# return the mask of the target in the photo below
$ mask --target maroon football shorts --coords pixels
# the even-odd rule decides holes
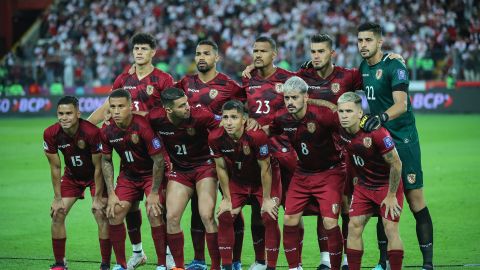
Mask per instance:
[[[261,179],[257,179],[258,182],[255,184],[243,184],[238,181],[233,180],[229,181],[229,186],[232,205],[233,209],[244,206],[252,197],[256,198],[261,207],[263,200],[263,191],[261,183]],[[280,173],[278,165],[272,165],[272,179],[271,192],[270,194],[271,198],[278,198],[279,202],[281,201],[282,197],[282,186],[280,178]]]
[[[84,199],[84,192],[87,187],[89,187],[91,196],[94,197],[95,193],[95,182],[93,179],[88,181],[78,180],[69,177],[64,175],[61,179],[61,194],[62,198],[75,198]],[[105,187],[103,192],[102,197],[108,197],[108,193]]]
[[[304,211],[311,198],[314,198],[318,203],[321,216],[338,219],[341,205],[344,181],[345,177],[345,171],[343,166],[339,166],[319,173],[311,173],[307,174],[296,171],[293,177],[288,190],[285,206],[285,214],[290,215],[297,214]]]
[[[214,163],[210,164],[207,164],[199,166],[192,170],[186,171],[175,170],[175,167],[167,174],[168,181],[174,181],[182,184],[190,188],[195,189],[196,183],[206,178],[212,178],[217,179],[216,169]]]
[[[387,185],[383,187],[373,190],[357,184],[354,189],[352,200],[349,212],[349,216],[353,217],[356,216],[373,214],[374,215],[381,215],[381,217],[385,218],[386,207],[385,206],[380,207],[381,203],[385,198],[388,194],[389,186]],[[403,186],[401,181],[396,194],[398,204],[403,208]],[[392,221],[397,222],[401,219],[397,215],[393,220],[391,217],[390,212],[386,219]]]
[[[124,176],[120,175],[117,179],[117,184],[115,190],[115,192],[120,201],[127,201],[131,202],[140,201],[143,199],[143,195],[147,196],[151,193],[152,180],[153,182],[152,176],[144,177],[143,176],[142,181],[132,181],[128,179]],[[165,205],[166,202],[165,197],[165,192],[166,182],[164,179],[160,188],[159,193],[159,199],[161,204]]]

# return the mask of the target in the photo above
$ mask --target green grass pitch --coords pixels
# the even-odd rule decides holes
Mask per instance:
[[[480,180],[480,115],[417,115],[417,121],[421,142],[426,198],[434,222],[435,264],[443,269],[458,269],[465,264],[480,264]],[[53,260],[51,245],[49,209],[52,198],[52,190],[48,165],[43,153],[42,142],[42,135],[44,128],[53,123],[55,119],[37,118],[39,119],[0,119],[0,177],[0,269],[47,269]],[[88,197],[74,206],[67,219],[67,249],[66,254],[71,270],[98,269],[100,257],[95,223],[90,211],[91,199]],[[421,265],[421,255],[418,248],[413,215],[407,210],[402,214],[401,225],[401,234],[405,248],[404,266]],[[307,269],[318,266],[319,258],[315,228],[315,218],[308,216],[305,220],[306,231],[303,252],[303,262]],[[372,266],[377,262],[378,253],[376,249],[375,219],[367,225],[364,237],[365,247],[363,266]],[[250,211],[248,207],[243,210],[246,218],[246,229],[242,261],[246,270],[253,259],[253,251],[249,226]],[[148,223],[145,214],[142,229],[144,247],[151,263],[156,261]],[[185,233],[185,257],[188,262],[193,255],[189,233],[190,215],[186,213],[182,222]],[[287,269],[285,256],[281,248],[278,269]],[[149,264],[140,269],[154,269],[153,265]],[[127,255],[130,254],[130,246],[127,241]]]

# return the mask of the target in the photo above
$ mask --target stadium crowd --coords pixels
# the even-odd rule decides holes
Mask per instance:
[[[361,60],[357,50],[355,28],[359,24],[373,19],[384,26],[386,41],[383,49],[401,54],[406,60],[413,79],[444,79],[449,75],[459,80],[480,81],[480,67],[474,64],[480,60],[480,30],[479,7],[475,5],[473,0],[442,1],[402,1],[388,0],[382,2],[373,0],[363,1],[305,1],[240,0],[192,1],[158,1],[135,0],[130,1],[108,0],[99,1],[79,0],[59,0],[43,14],[38,41],[30,47],[17,47],[16,51],[9,54],[0,68],[0,85],[22,84],[26,88],[33,85],[48,87],[55,82],[63,83],[64,87],[109,85],[118,74],[131,63],[128,39],[136,32],[148,32],[154,34],[159,43],[155,63],[158,68],[167,71],[177,79],[196,70],[193,61],[195,46],[199,39],[210,38],[218,43],[223,60],[220,69],[234,78],[238,78],[243,67],[252,62],[250,49],[256,37],[262,34],[270,35],[277,41],[279,49],[277,65],[294,71],[308,56],[309,37],[318,32],[328,33],[334,38],[337,55],[335,61],[337,65],[357,68]]]

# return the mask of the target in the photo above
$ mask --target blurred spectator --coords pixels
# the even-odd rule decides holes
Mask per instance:
[[[272,36],[278,42],[278,55],[277,64],[294,70],[309,57],[309,36],[318,33],[327,33],[334,37],[337,54],[336,64],[355,68],[360,62],[356,42],[356,26],[367,20],[374,20],[382,24],[386,41],[384,45],[385,50],[401,54],[407,60],[414,79],[446,79],[447,73],[459,79],[478,80],[478,65],[480,33],[479,6],[470,0],[454,0],[413,1],[387,0],[380,5],[378,0],[311,1],[307,0],[292,1],[257,0],[253,1],[231,0],[188,1],[184,0],[132,0],[128,1],[112,0],[93,1],[89,0],[57,0],[44,15],[39,40],[31,50],[24,49],[22,59],[14,55],[7,57],[8,80],[11,84],[19,79],[23,82],[26,72],[30,80],[48,88],[60,78],[66,87],[77,85],[88,87],[108,84],[132,62],[128,45],[129,38],[136,32],[149,32],[155,35],[158,42],[156,66],[171,73],[177,79],[196,70],[192,64],[195,46],[199,39],[210,38],[219,44],[223,60],[220,67],[222,71],[237,79],[243,67],[251,62],[251,45],[258,35]]]

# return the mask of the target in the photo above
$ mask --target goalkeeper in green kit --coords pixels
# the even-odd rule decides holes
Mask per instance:
[[[358,28],[358,48],[363,60],[359,68],[363,81],[363,86],[371,113],[362,117],[360,125],[364,131],[369,132],[383,126],[388,130],[393,138],[402,163],[402,178],[407,201],[416,221],[416,231],[420,249],[423,256],[423,269],[428,270],[433,269],[433,227],[431,217],[425,202],[423,191],[423,178],[419,140],[408,92],[409,78],[407,69],[403,63],[397,59],[390,59],[387,54],[383,54],[381,47],[383,43],[381,25],[373,23],[363,23]],[[380,252],[379,264],[373,269],[377,270],[387,269],[387,239],[384,232],[383,225],[380,217],[377,227],[377,235]]]

